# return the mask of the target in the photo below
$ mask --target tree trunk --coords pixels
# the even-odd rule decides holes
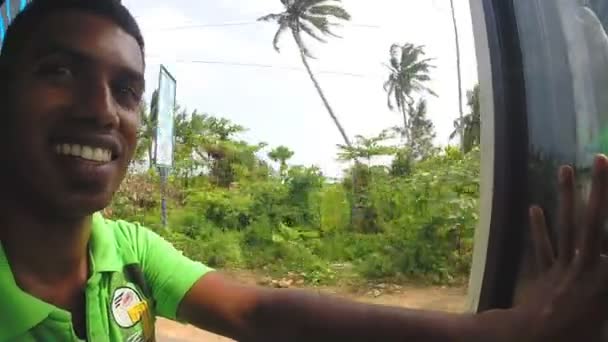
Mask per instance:
[[[401,111],[402,111],[404,127],[403,135],[405,139],[406,143],[406,144],[411,145],[411,141],[410,140],[411,136],[409,127],[408,112],[404,106],[402,106]]]
[[[353,146],[349,138],[330,105],[317,80],[308,63],[307,57],[303,48],[303,43],[296,28],[292,28],[292,34],[299,50],[302,61],[314,86],[322,100],[325,107],[334,123],[338,129],[347,147],[352,148]],[[357,157],[353,158],[354,164],[353,172],[351,176],[351,180],[353,185],[353,194],[354,202],[351,206],[351,228],[356,221],[355,218],[359,216],[361,211],[357,206],[357,177],[355,174],[359,161]]]
[[[450,0],[452,18],[454,29],[456,52],[457,71],[458,87],[459,111],[459,123],[460,146],[462,151],[464,147],[464,126],[463,121],[464,117],[463,110],[462,87],[461,66],[461,58],[460,51],[459,36],[456,15],[454,5],[454,0]]]
[[[333,121],[338,129],[347,146],[352,147],[351,142],[346,133],[330,105],[321,88],[320,85],[312,71],[308,63],[307,58],[303,50],[301,38],[299,36],[297,31],[291,30],[297,45],[300,51],[300,55],[303,63],[318,93],[322,100],[324,105],[330,116]]]

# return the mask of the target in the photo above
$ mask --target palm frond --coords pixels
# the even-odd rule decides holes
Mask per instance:
[[[333,32],[332,29],[333,26],[341,26],[338,24],[332,23],[325,17],[309,15],[310,14],[303,14],[299,16],[301,18],[300,22],[306,21],[314,26],[325,35],[330,36],[337,38],[342,38],[341,36]]]
[[[339,6],[333,5],[319,5],[310,8],[308,12],[314,15],[325,16],[330,16],[347,21],[351,21],[351,15],[343,8]]]
[[[296,4],[301,10],[305,10],[323,3],[332,2],[330,1],[339,2],[341,1],[337,0],[295,0]]]
[[[395,88],[395,84],[393,82],[389,81],[385,83],[384,88],[387,93],[387,105],[388,107],[391,111],[394,110],[392,99],[394,92]]]
[[[461,129],[465,130],[471,127],[472,125],[476,123],[472,115],[468,114],[462,117],[462,119],[458,118],[454,120],[453,124],[454,130],[450,135],[449,139],[453,139],[454,138],[460,133]]]
[[[423,99],[419,101],[416,107],[416,112],[417,114],[421,114],[426,113],[427,109],[427,104],[426,100]]]
[[[333,23],[329,22],[328,25],[328,30],[326,34],[329,36],[336,38],[342,39],[344,37],[336,33],[332,30],[332,27],[343,27],[341,24],[337,23]]]
[[[289,27],[287,21],[285,21],[281,23],[279,28],[276,33],[273,40],[273,46],[276,51],[280,53],[280,49],[278,45],[281,37]]]
[[[402,50],[400,63],[401,67],[408,67],[420,60],[421,52],[414,47],[409,46],[405,46]]]
[[[389,76],[389,79],[386,81],[385,81],[383,85],[383,89],[387,92],[392,92],[394,89],[394,83],[392,77]]]
[[[285,17],[285,13],[279,13],[275,14],[269,14],[264,16],[257,19],[257,21],[262,21],[267,22],[274,21],[278,21],[282,18]]]
[[[433,90],[426,86],[421,83],[420,80],[412,80],[412,90],[414,90],[418,92],[425,92],[432,96],[437,97],[439,97],[438,96]]]
[[[454,139],[458,134],[458,129],[455,130],[450,134],[449,139],[450,140]]]
[[[307,34],[318,41],[322,42],[323,43],[327,43],[327,40],[321,36],[321,35],[316,32],[314,27],[310,25],[305,21],[301,21],[300,23],[299,21],[299,28],[300,28]]]
[[[331,34],[330,25],[329,26],[329,21],[327,18],[319,16],[314,16],[306,14],[302,14],[301,17],[304,21],[308,21],[311,24],[317,29],[324,34],[327,35]]]
[[[416,75],[420,75],[420,77],[431,77],[429,76],[431,69],[435,67],[426,61],[419,61],[421,62],[417,62],[410,64],[400,64],[400,69],[409,74]]]
[[[390,49],[390,58],[389,62],[391,66],[394,71],[398,71],[400,69],[401,47],[396,44],[393,44]]]
[[[382,64],[389,70],[392,75],[396,75],[399,74],[399,69],[397,69],[393,66],[385,63]]]
[[[403,110],[405,107],[407,102],[405,96],[403,92],[395,92],[394,94],[396,106],[399,110]]]

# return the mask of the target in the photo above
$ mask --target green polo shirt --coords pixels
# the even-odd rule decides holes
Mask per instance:
[[[159,316],[175,320],[179,303],[196,281],[211,270],[203,264],[192,261],[155,233],[141,226],[121,221],[106,220],[99,214],[94,214],[89,247],[91,276],[86,287],[87,340],[93,342],[141,342],[154,341],[154,317]],[[16,284],[4,251],[0,244],[0,342],[61,341],[80,341],[74,333],[70,313],[31,296],[20,289]]]

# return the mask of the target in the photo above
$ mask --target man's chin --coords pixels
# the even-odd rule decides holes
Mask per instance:
[[[57,202],[52,206],[52,210],[49,214],[53,215],[58,218],[70,219],[71,220],[84,218],[102,210],[109,206],[112,199],[112,195],[105,195],[89,196],[72,196]]]
[[[47,173],[52,175],[45,177],[41,174],[33,175],[15,175],[14,179],[20,180],[7,183],[7,189],[13,196],[13,205],[17,206],[25,214],[39,216],[43,219],[76,219],[86,217],[104,209],[112,202],[113,194],[118,186],[112,182],[104,182],[86,183],[70,181],[53,176],[51,171]]]

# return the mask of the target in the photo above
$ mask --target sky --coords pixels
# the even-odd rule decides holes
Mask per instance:
[[[344,142],[331,120],[302,65],[298,51],[290,35],[284,35],[280,44],[281,54],[272,49],[272,42],[277,26],[272,23],[257,23],[256,19],[266,14],[281,12],[283,8],[280,0],[122,0],[140,23],[146,41],[148,98],[157,85],[160,64],[164,64],[177,80],[177,101],[181,106],[229,119],[248,128],[241,138],[253,143],[264,141],[272,148],[283,144],[296,152],[290,164],[317,165],[330,177],[338,177],[346,166],[336,160],[337,145]],[[428,85],[438,94],[437,98],[429,98],[428,112],[435,125],[438,145],[448,145],[454,121],[458,116],[458,95],[454,36],[448,0],[343,0],[342,5],[352,14],[352,21],[337,29],[342,39],[331,39],[328,44],[307,40],[316,58],[310,62],[328,99],[349,136],[372,136],[389,127],[400,125],[400,115],[387,109],[387,98],[382,86],[388,75],[386,65],[391,44],[408,42],[424,46],[428,57],[433,58],[432,82]],[[460,34],[464,98],[478,80],[471,20],[468,0],[454,0]]]

